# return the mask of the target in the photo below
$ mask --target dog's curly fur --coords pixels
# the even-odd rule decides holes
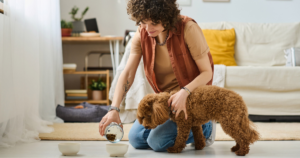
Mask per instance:
[[[175,120],[175,114],[173,114],[168,106],[168,100],[171,95],[175,94],[178,90],[175,91],[149,94],[144,97],[139,104],[137,112],[137,119],[145,128],[152,129],[156,128],[158,125],[162,124],[170,118],[172,121],[176,122],[178,129],[177,137],[174,146],[167,149],[170,153],[179,153],[184,149],[186,145],[185,143],[188,138],[191,128],[193,133],[195,142],[195,150],[202,150],[205,146],[205,138],[202,131],[202,124],[206,123],[210,120],[214,120],[219,122],[225,133],[232,137],[236,141],[236,145],[231,148],[231,151],[236,153],[236,155],[242,156],[247,155],[250,149],[248,146],[256,141],[261,137],[255,129],[253,122],[248,119],[248,112],[245,103],[240,95],[233,91],[215,86],[208,85],[204,86],[201,86],[197,88],[188,96],[186,104],[188,118],[186,121],[183,110]]]

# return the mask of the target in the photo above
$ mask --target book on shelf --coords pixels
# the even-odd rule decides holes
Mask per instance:
[[[66,98],[64,99],[69,100],[87,100],[88,99],[87,95],[86,97],[82,96],[83,97],[79,96],[66,96]]]
[[[66,96],[82,96],[87,97],[89,95],[86,93],[66,93]]]
[[[85,89],[75,89],[71,90],[65,90],[65,93],[69,94],[72,93],[78,93],[76,94],[81,93],[79,94],[87,93],[87,90]]]

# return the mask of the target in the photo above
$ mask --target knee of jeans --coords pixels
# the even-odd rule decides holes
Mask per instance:
[[[155,139],[151,138],[153,139],[150,138],[150,140],[148,137],[147,142],[148,144],[152,149],[153,150],[156,152],[159,152],[166,151],[165,147],[164,149],[163,146],[159,140]]]
[[[129,143],[135,148],[138,149],[143,148],[141,143],[139,142],[141,142],[141,138],[139,138],[136,134],[132,134],[132,132],[129,132],[128,139],[129,139]]]
[[[138,148],[139,147],[138,138],[135,134],[132,134],[132,132],[129,132],[128,139],[129,139],[129,143],[135,148]]]

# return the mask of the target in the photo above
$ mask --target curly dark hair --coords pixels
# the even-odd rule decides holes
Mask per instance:
[[[177,23],[181,22],[182,20],[180,16],[180,10],[178,9],[178,5],[175,0],[129,0],[127,6],[127,13],[133,21],[135,21],[137,26],[141,24],[139,23],[144,20],[151,20],[155,23],[162,23],[162,25],[165,29],[166,30],[170,30],[177,31],[177,26],[176,28]]]

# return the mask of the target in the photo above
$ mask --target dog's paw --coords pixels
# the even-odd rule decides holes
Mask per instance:
[[[182,153],[180,152],[184,149],[174,147],[170,147],[166,150],[170,153]]]
[[[232,153],[233,152],[234,152],[238,151],[240,147],[237,145],[231,148]]]
[[[248,152],[241,150],[237,150],[239,151],[235,151],[236,155],[241,156],[245,156],[247,153]]]
[[[206,145],[195,145],[195,150],[202,150],[205,146]]]

